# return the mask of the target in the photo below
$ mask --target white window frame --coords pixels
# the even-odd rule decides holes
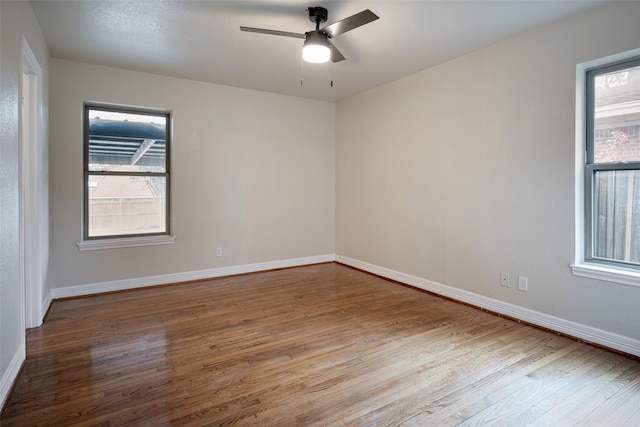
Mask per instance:
[[[627,267],[622,264],[604,263],[586,259],[586,198],[585,187],[587,155],[587,71],[595,68],[599,68],[630,60],[640,57],[640,48],[576,65],[576,86],[575,155],[575,249],[574,263],[570,266],[574,275],[621,284],[640,287],[640,270],[632,267]]]
[[[172,234],[171,217],[172,204],[171,199],[172,190],[171,179],[171,158],[170,153],[172,141],[172,111],[149,108],[136,107],[113,104],[88,102],[84,104],[83,123],[84,134],[83,139],[83,171],[82,234],[82,240],[77,246],[80,251],[146,246],[162,245],[175,243],[175,238]],[[167,115],[166,167],[166,195],[167,203],[166,224],[167,232],[153,234],[88,237],[87,208],[88,168],[88,120],[87,111],[92,108],[110,110],[121,112],[132,112],[137,113]]]

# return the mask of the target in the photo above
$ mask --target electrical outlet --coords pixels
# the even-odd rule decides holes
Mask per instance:
[[[510,280],[509,273],[503,272],[501,272],[500,275],[500,285],[504,287],[510,287]]]
[[[518,276],[518,289],[525,292],[528,291],[528,278],[525,276]]]
[[[216,257],[221,257],[223,256],[223,252],[222,247],[217,247],[216,250]]]

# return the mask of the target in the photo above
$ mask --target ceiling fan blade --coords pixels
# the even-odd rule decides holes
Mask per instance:
[[[241,31],[257,33],[273,35],[291,37],[305,39],[305,34],[296,33],[283,31],[263,29],[250,27],[240,26]]]
[[[327,40],[329,44],[331,51],[331,61],[334,63],[339,62],[345,60],[345,58],[339,51],[331,41]]]
[[[329,37],[333,37],[339,35],[376,20],[380,18],[368,9],[366,10],[334,23],[323,28],[319,31],[326,33]]]

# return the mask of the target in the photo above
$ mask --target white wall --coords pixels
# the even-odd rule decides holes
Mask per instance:
[[[499,302],[629,338],[632,343],[640,343],[640,288],[573,276],[569,267],[574,255],[574,148],[576,64],[640,47],[640,2],[617,2],[519,36],[417,74],[339,102],[336,108],[337,150],[336,254],[345,258],[419,278]],[[517,275],[529,276],[529,291],[525,293],[517,290]],[[500,271],[511,272],[512,288],[499,287]]]
[[[44,147],[46,151],[48,83],[47,77],[49,53],[29,2],[0,1],[0,7],[0,139],[0,404],[3,404],[24,357],[24,308],[21,289],[19,245],[20,231],[20,215],[19,206],[20,184],[19,176],[20,168],[19,150],[20,150],[19,106],[22,48],[22,40],[24,36],[42,68],[43,82],[42,92],[44,105],[43,118]],[[48,293],[48,288],[43,290],[44,295]],[[46,178],[46,164],[43,173]]]
[[[330,103],[116,69],[54,59],[51,68],[51,145],[50,149],[51,203],[51,262],[54,297],[56,289],[244,265],[334,254],[335,176],[335,105]],[[81,240],[82,185],[82,110],[84,101],[96,101],[173,110],[172,170],[173,174],[173,228],[177,243],[170,245],[80,252],[76,245]],[[223,247],[223,257],[215,258],[216,247]]]

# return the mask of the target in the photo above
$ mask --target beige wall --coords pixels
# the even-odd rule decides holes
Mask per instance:
[[[569,266],[574,256],[575,85],[576,64],[640,47],[640,2],[620,2],[597,8],[580,16],[521,35],[420,73],[339,102],[336,109],[337,149],[336,254],[393,270],[637,340],[640,336],[640,288],[572,276]],[[529,276],[529,292],[516,290],[517,275]],[[511,289],[499,286],[500,271],[511,273]]]
[[[52,287],[57,288],[212,269],[223,267],[325,255],[334,253],[335,171],[334,103],[330,103],[122,70],[54,59],[51,72],[51,243]],[[97,101],[173,110],[172,170],[173,174],[173,231],[177,241],[171,245],[80,252],[76,246],[81,238],[82,184],[82,109],[84,101]],[[216,247],[223,247],[223,257],[216,258]]]

